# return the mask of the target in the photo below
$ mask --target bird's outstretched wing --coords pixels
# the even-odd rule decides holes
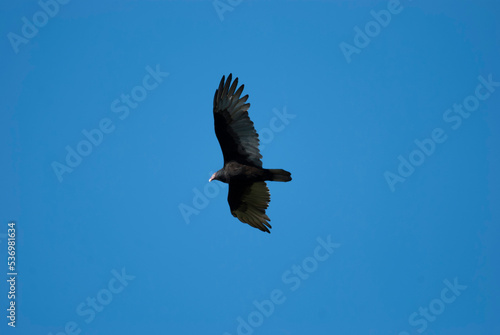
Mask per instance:
[[[265,212],[270,201],[270,193],[265,182],[230,182],[229,184],[228,201],[232,215],[238,218],[242,222],[266,232],[270,233],[268,227],[271,228],[269,223],[270,219]]]
[[[236,90],[238,83],[237,77],[231,85],[232,77],[232,73],[227,77],[227,81],[223,75],[219,87],[214,94],[214,118],[215,132],[221,147],[224,158],[224,164],[231,161],[235,161],[241,164],[262,167],[261,160],[262,156],[259,151],[259,139],[253,123],[249,118],[248,111],[250,104],[246,102],[248,95],[241,97],[244,86],[243,84]]]

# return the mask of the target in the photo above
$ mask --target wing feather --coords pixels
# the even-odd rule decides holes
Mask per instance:
[[[232,74],[230,74],[227,79],[223,76],[214,96],[214,119],[215,131],[224,156],[224,163],[235,161],[242,164],[262,167],[261,156],[259,149],[259,139],[253,123],[249,118],[248,111],[250,104],[246,103],[248,94],[240,98],[243,91],[244,85],[241,85],[238,89],[238,77],[232,83]]]
[[[266,232],[270,233],[269,229],[267,229],[272,227],[269,223],[270,219],[265,212],[268,207],[270,200],[270,195],[269,190],[265,182],[248,182],[244,183],[238,182],[230,182],[229,185],[228,201],[232,215],[238,218],[241,222],[249,224],[251,226]]]

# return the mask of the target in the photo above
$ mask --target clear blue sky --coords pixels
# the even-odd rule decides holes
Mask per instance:
[[[422,1],[293,1],[65,1],[44,0],[1,3],[0,50],[2,58],[1,167],[0,270],[7,279],[7,222],[16,220],[16,330],[7,325],[8,282],[0,281],[0,333],[5,334],[342,334],[398,335],[419,334],[500,334],[499,210],[500,132],[500,6],[497,1]],[[261,136],[264,167],[290,170],[294,180],[289,183],[270,183],[271,235],[241,223],[229,213],[227,186],[207,179],[222,166],[222,155],[213,129],[212,100],[220,78],[230,73],[239,78],[250,98],[250,116]]]

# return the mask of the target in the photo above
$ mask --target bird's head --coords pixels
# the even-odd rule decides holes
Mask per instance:
[[[226,177],[226,175],[223,169],[220,170],[216,172],[210,177],[209,182],[211,182],[213,180],[218,180],[222,182],[226,182],[227,183],[228,181]]]

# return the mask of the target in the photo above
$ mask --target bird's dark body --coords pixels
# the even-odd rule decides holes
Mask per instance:
[[[234,182],[249,182],[268,181],[272,180],[273,175],[270,170],[248,165],[241,164],[235,161],[231,161],[224,165],[219,174],[217,180],[227,183]]]
[[[232,82],[230,73],[227,79],[223,76],[219,86],[214,95],[214,124],[215,132],[224,156],[224,167],[213,174],[210,180],[218,180],[229,184],[228,201],[232,215],[236,217],[241,221],[261,230],[269,233],[270,220],[265,212],[270,201],[270,195],[265,181],[277,181],[286,182],[291,181],[291,174],[287,171],[280,169],[262,169],[261,155],[258,148],[259,140],[253,124],[248,115],[250,104],[246,102],[248,94],[240,98],[244,85],[236,89],[238,85],[238,77]]]

